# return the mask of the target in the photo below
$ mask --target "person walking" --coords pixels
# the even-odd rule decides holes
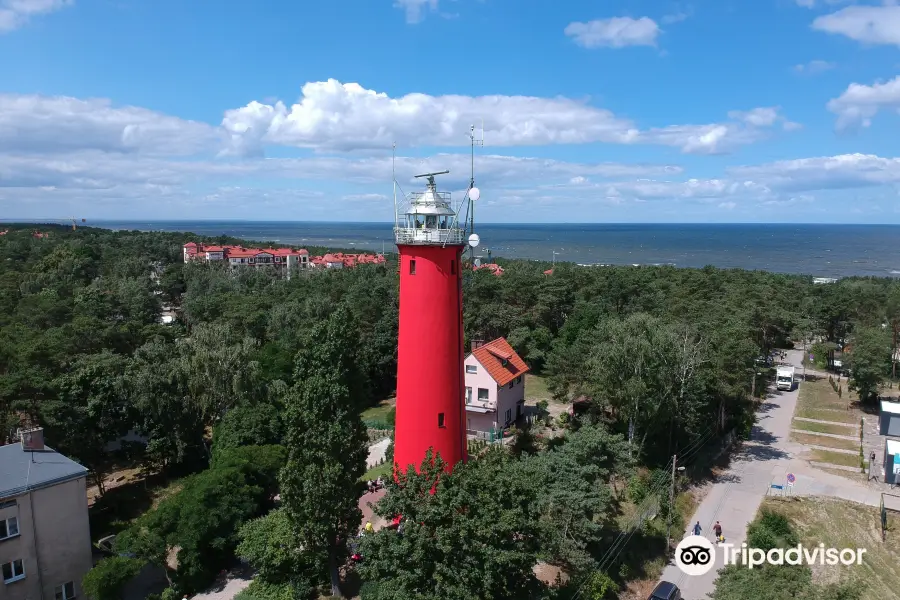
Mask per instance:
[[[365,526],[365,532],[368,533],[373,533],[374,529],[372,524],[371,521],[368,521]]]
[[[699,521],[697,521],[693,528],[693,535],[697,536],[701,535],[702,529],[701,525],[700,525]]]
[[[718,543],[724,541],[722,534],[722,528],[720,523],[717,520],[713,528],[717,544]]]
[[[872,451],[869,458],[868,473],[868,477],[867,481],[873,479],[878,480],[877,475],[877,471],[875,471],[875,467],[876,455],[874,451]]]

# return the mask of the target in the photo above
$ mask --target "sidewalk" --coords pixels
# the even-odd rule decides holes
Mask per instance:
[[[721,522],[726,543],[739,545],[746,540],[747,525],[753,520],[772,483],[783,485],[788,473],[794,473],[796,481],[792,491],[793,495],[815,495],[836,497],[873,506],[879,506],[881,486],[867,485],[815,469],[806,460],[796,459],[806,448],[789,440],[792,419],[801,383],[792,392],[776,392],[763,402],[758,411],[758,422],[754,427],[749,441],[745,442],[726,473],[716,479],[690,521],[689,528],[699,521],[703,530],[701,534],[712,540],[712,527],[717,520]],[[716,556],[717,568],[702,576],[692,577],[683,574],[672,562],[664,571],[662,579],[678,585],[685,600],[707,600],[707,594],[713,591],[718,570],[722,565],[722,556]],[[788,351],[788,364],[799,365],[803,351]],[[689,535],[687,530],[681,536]]]

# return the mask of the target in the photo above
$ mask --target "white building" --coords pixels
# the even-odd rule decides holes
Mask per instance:
[[[504,338],[499,338],[481,346],[473,343],[473,351],[465,358],[465,399],[467,423],[467,433],[474,435],[485,435],[492,431],[497,433],[515,423],[517,419],[523,415],[525,398],[524,374],[530,370]]]

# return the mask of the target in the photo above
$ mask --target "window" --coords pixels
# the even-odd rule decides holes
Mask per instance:
[[[438,427],[442,429],[445,425],[445,421],[444,417],[445,417],[444,413],[438,413]]]
[[[465,389],[466,389],[466,393],[465,397],[467,405],[472,403],[472,388],[467,386]]]
[[[16,500],[10,500],[8,501],[0,502],[0,509],[8,508],[11,507],[15,507],[17,504]]]
[[[456,275],[456,262],[455,260],[451,260],[451,273],[452,275]]]
[[[515,383],[517,384],[521,383],[522,379],[522,376],[520,375],[515,379]]]
[[[511,420],[511,409],[507,409],[505,415],[505,419],[507,425]]]
[[[69,582],[55,588],[55,600],[73,600],[75,596],[74,582]]]
[[[409,261],[409,271],[410,275],[415,275],[416,273],[416,262],[414,259]]]
[[[514,381],[510,381],[508,385],[508,388],[511,389],[513,388],[515,382]]]
[[[465,369],[467,373],[472,374],[476,374],[477,372],[477,366],[475,365],[466,365]]]
[[[11,517],[6,519],[0,519],[0,540],[19,535],[19,531],[17,519],[16,517]]]
[[[25,576],[23,561],[21,559],[2,564],[1,569],[4,583],[11,583],[24,578]]]
[[[478,388],[478,400],[481,402],[485,402],[489,401],[489,390],[484,388]]]

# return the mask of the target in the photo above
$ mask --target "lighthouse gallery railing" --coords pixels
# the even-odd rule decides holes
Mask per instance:
[[[418,229],[412,228],[396,227],[394,231],[396,243],[401,244],[466,244],[466,234],[464,230],[456,228],[448,229],[428,229],[424,228]]]

